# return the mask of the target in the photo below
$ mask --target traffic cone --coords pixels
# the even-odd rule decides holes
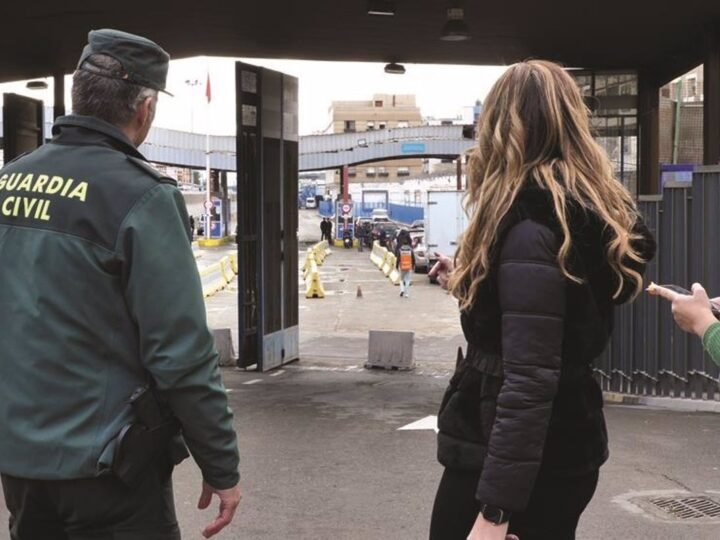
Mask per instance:
[[[358,285],[357,290],[356,297],[359,298],[363,298],[363,293],[360,285]]]

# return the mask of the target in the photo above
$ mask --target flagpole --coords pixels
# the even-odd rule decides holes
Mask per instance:
[[[205,235],[206,239],[210,238],[212,219],[212,214],[211,210],[212,206],[211,195],[210,157],[210,99],[211,101],[209,70],[207,74],[206,91],[206,147],[205,151],[206,161],[206,222]]]

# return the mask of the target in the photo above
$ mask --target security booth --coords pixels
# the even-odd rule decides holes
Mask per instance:
[[[236,68],[237,120],[237,181],[239,333],[239,367],[256,366],[257,371],[267,371],[299,358],[298,229],[298,82],[296,78],[271,70],[237,62]]]

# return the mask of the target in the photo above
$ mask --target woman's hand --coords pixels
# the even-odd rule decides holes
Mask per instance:
[[[676,322],[682,330],[693,333],[702,338],[709,327],[717,321],[710,308],[710,300],[705,290],[701,285],[696,283],[692,287],[692,296],[681,294],[660,286],[652,284],[648,288],[648,293],[652,295],[659,296],[671,302],[672,302],[672,312]]]
[[[517,536],[508,534],[509,523],[505,523],[500,525],[496,525],[484,519],[483,515],[479,514],[471,532],[467,539],[468,540],[519,540]]]
[[[449,277],[454,268],[454,261],[450,258],[444,255],[437,253],[434,254],[438,257],[438,261],[429,272],[428,276],[431,278],[436,278],[438,282],[443,289],[448,289]]]

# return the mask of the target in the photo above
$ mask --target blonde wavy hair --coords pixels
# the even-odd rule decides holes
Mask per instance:
[[[471,222],[461,240],[450,282],[450,289],[464,310],[471,307],[481,284],[489,275],[493,250],[497,241],[497,229],[523,187],[533,184],[549,193],[564,237],[558,256],[559,267],[566,277],[575,282],[582,282],[580,277],[572,275],[566,266],[572,246],[567,205],[568,200],[597,215],[605,225],[608,242],[606,246],[607,261],[618,279],[616,299],[628,281],[634,283],[636,296],[642,287],[642,276],[627,265],[628,261],[644,262],[631,243],[640,237],[632,233],[638,218],[638,211],[632,196],[615,177],[609,157],[592,137],[589,121],[589,112],[573,79],[561,66],[547,61],[533,60],[512,65],[498,80],[487,97],[478,125],[478,145],[470,152],[467,173],[468,190],[465,204]]]

